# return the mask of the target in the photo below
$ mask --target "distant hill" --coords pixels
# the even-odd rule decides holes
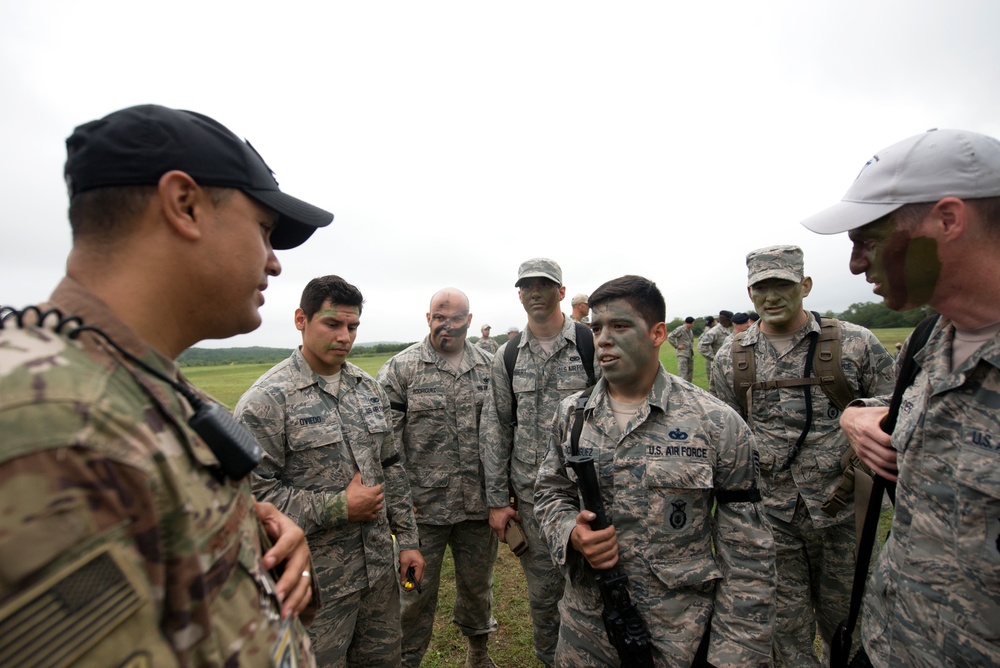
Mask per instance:
[[[178,358],[178,363],[182,366],[208,366],[238,364],[251,364],[276,363],[291,355],[292,348],[277,348],[253,346],[254,347],[242,347],[211,349],[193,347],[183,352]]]
[[[211,349],[193,347],[182,353],[177,362],[182,366],[209,366],[245,364],[275,364],[288,357],[292,353],[292,348],[279,348],[254,346]],[[400,352],[413,343],[387,342],[377,342],[361,345],[355,345],[349,357]]]

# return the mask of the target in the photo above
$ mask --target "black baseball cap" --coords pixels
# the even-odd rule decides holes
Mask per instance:
[[[99,120],[80,125],[66,141],[67,149],[65,176],[70,196],[102,187],[157,184],[164,173],[173,170],[184,171],[202,186],[234,188],[279,213],[279,223],[272,233],[271,244],[277,250],[293,248],[306,241],[317,228],[327,226],[333,219],[333,214],[281,192],[271,170],[253,147],[216,121],[202,114],[155,105],[140,105],[116,111]]]

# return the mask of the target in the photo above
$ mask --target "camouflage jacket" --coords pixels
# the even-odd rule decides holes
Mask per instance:
[[[83,334],[75,343],[46,329],[19,329],[9,321],[0,332],[0,509],[0,645],[0,665],[33,665],[116,666],[120,665],[267,666],[282,630],[271,578],[261,564],[263,531],[257,519],[248,481],[232,482],[212,475],[219,463],[209,448],[186,424],[193,411],[175,389],[126,361],[93,334]],[[189,386],[172,362],[149,348],[92,294],[70,279],[64,279],[53,295],[51,304],[100,328],[125,349],[165,375]],[[304,630],[296,620],[290,649],[301,665],[314,665]]]
[[[504,353],[509,341],[500,347],[492,362],[491,388],[484,406],[480,431],[480,451],[485,474],[487,505],[492,508],[508,506],[511,485],[518,497],[531,502],[537,470],[547,448],[551,420],[562,399],[587,387],[587,377],[576,344],[575,322],[566,316],[563,327],[553,344],[551,354],[547,356],[526,325],[520,339],[520,350],[514,368],[513,391],[517,396],[517,414],[514,426],[512,384],[504,363]]]
[[[497,352],[498,348],[498,343],[491,338],[481,338],[476,344],[479,348],[487,352],[492,356]]]
[[[821,528],[848,521],[854,516],[854,498],[833,518],[820,509],[823,504],[837,488],[842,475],[841,457],[849,445],[839,425],[840,412],[819,386],[811,386],[812,419],[808,434],[800,450],[788,468],[782,468],[792,454],[794,446],[806,423],[806,405],[803,386],[754,391],[749,422],[759,445],[765,493],[765,505],[769,514],[787,522],[792,520],[798,494],[802,496],[815,526]],[[894,381],[893,360],[884,347],[869,330],[841,320],[841,367],[854,396],[860,398],[891,393]],[[794,335],[792,348],[781,357],[756,324],[740,335],[742,345],[753,345],[757,377],[761,381],[802,377],[808,355],[809,341],[807,334],[822,330],[813,315],[808,312],[808,322]],[[713,370],[710,387],[714,394],[738,411],[739,407],[733,387],[732,341],[728,341],[719,352]]]
[[[693,330],[682,324],[671,331],[667,337],[667,342],[676,349],[678,357],[686,357],[693,358]]]
[[[732,328],[725,328],[719,322],[710,329],[702,334],[698,343],[698,350],[701,355],[708,359],[714,359],[718,354],[721,348],[732,333]]]
[[[431,345],[428,337],[387,361],[376,378],[388,395],[392,412],[395,437],[409,477],[416,520],[422,523],[442,525],[487,518],[482,467],[479,454],[479,426],[482,409],[489,387],[491,354],[466,341],[465,352],[457,374]]]
[[[950,366],[954,325],[941,317],[925,347],[914,358],[920,369],[914,383],[905,391],[891,445],[897,450],[899,476],[892,530],[867,586],[862,627],[863,643],[875,667],[1000,666],[1000,428],[1000,335],[987,342],[953,372]],[[869,405],[888,405],[889,395],[860,402]]]
[[[594,457],[603,503],[617,534],[619,561],[630,581],[630,594],[652,634],[656,664],[689,666],[711,616],[710,662],[717,666],[769,666],[774,622],[775,548],[769,524],[758,501],[721,502],[712,514],[717,491],[750,490],[758,486],[754,438],[745,424],[734,411],[696,386],[667,373],[661,365],[647,401],[622,433],[612,412],[604,381],[598,382],[584,409],[585,424],[579,442],[579,454]],[[563,401],[552,424],[550,446],[539,471],[535,492],[536,513],[553,559],[568,579],[562,605],[586,612],[587,622],[578,617],[562,623],[589,623],[603,632],[601,595],[583,558],[569,543],[581,504],[576,473],[564,464],[571,453],[570,435],[574,419],[575,396]],[[617,656],[609,644],[603,662],[616,663]]]
[[[343,364],[339,392],[333,396],[325,380],[313,372],[298,349],[260,377],[240,399],[234,412],[238,420],[248,427],[265,451],[263,459],[251,476],[253,489],[257,497],[271,502],[306,530],[324,599],[338,598],[371,585],[395,568],[391,536],[394,532],[401,549],[417,549],[419,543],[406,474],[400,462],[383,468],[382,463],[397,454],[386,395],[372,377],[350,362]],[[347,523],[346,487],[360,470],[362,483],[368,486],[382,484],[386,500],[376,521]]]

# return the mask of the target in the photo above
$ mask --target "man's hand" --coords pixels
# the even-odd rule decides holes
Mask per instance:
[[[505,542],[505,535],[506,525],[509,519],[513,518],[519,522],[521,518],[515,509],[510,506],[503,506],[505,507],[490,508],[489,519],[489,523],[501,542]]]
[[[425,562],[419,550],[415,549],[400,550],[399,555],[400,571],[399,569],[400,583],[405,585],[406,579],[406,572],[412,566],[414,569],[414,581],[419,585],[422,581],[425,569]]]
[[[276,584],[276,593],[282,604],[282,616],[286,618],[299,615],[312,599],[312,577],[310,555],[303,530],[290,519],[279,511],[273,504],[266,502],[255,502],[254,508],[273,545],[263,556],[264,567],[270,570],[279,564],[283,564],[284,572]],[[304,577],[303,573],[309,571],[309,577]]]
[[[888,412],[887,407],[869,407],[853,406],[845,409],[840,418],[840,426],[861,460],[885,480],[892,482],[897,481],[897,454],[891,445],[891,435],[882,431],[881,424]]]
[[[355,522],[371,521],[375,519],[382,508],[384,497],[382,484],[370,487],[364,485],[361,481],[361,475],[358,471],[346,488],[348,511],[348,522]]]
[[[593,531],[589,523],[597,517],[592,511],[583,510],[576,517],[576,524],[570,535],[570,543],[577,551],[581,553],[594,569],[601,570],[611,569],[618,562],[617,539],[613,525],[599,531]]]

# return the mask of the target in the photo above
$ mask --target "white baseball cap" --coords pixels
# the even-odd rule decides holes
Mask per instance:
[[[949,196],[970,199],[1000,196],[1000,140],[970,131],[947,129],[933,129],[897,143],[878,152],[866,163],[840,203],[802,221],[804,227],[820,234],[835,234],[862,227],[908,204],[934,202]]]

